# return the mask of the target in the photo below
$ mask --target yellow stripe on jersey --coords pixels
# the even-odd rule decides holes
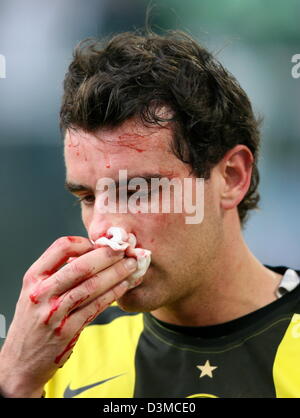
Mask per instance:
[[[300,314],[294,314],[283,338],[278,348],[273,367],[273,376],[276,393],[276,397],[281,398],[300,398]]]
[[[70,358],[61,369],[58,370],[54,376],[47,384],[45,388],[47,398],[65,397],[125,397],[133,397],[135,382],[135,369],[134,365],[136,349],[138,344],[139,338],[143,330],[143,315],[139,314],[131,316],[125,314],[114,319],[110,322],[106,324],[96,325],[90,325],[84,329],[78,341]]]

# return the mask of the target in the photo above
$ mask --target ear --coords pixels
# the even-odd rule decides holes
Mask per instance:
[[[235,208],[242,201],[248,190],[250,185],[254,158],[252,153],[248,147],[244,145],[238,145],[228,151],[220,162],[219,165],[219,173],[221,176],[221,196],[220,203],[222,209],[227,210]]]

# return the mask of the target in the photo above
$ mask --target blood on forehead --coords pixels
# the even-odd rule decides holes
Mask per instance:
[[[96,150],[102,152],[104,163],[104,167],[111,168],[114,157],[118,154],[128,153],[129,156],[137,156],[147,151],[147,158],[156,162],[160,159],[165,161],[168,154],[173,154],[170,145],[172,138],[172,130],[169,122],[162,125],[153,125],[145,126],[132,120],[128,120],[118,127],[113,128],[105,127],[100,129],[94,133],[88,133],[78,129],[68,129],[65,141],[65,150],[70,152],[72,156],[75,160],[88,161],[87,157],[90,153],[87,147],[91,147]]]
[[[70,128],[66,131],[69,136],[73,136],[74,133],[77,138],[72,140],[73,146],[78,146],[80,138],[85,139],[93,137],[100,140],[100,142],[118,145],[123,144],[135,146],[135,145],[140,146],[144,143],[148,143],[144,146],[150,145],[153,139],[156,139],[162,135],[166,135],[165,131],[170,131],[169,136],[171,136],[172,130],[172,115],[170,111],[168,111],[166,107],[161,107],[156,113],[158,117],[167,120],[157,123],[150,123],[146,124],[140,121],[140,119],[133,117],[114,127],[108,126],[101,127],[96,131],[92,133],[86,132],[79,128]]]
[[[126,121],[119,127],[113,129],[103,128],[95,135],[101,145],[106,145],[110,147],[111,152],[114,152],[114,147],[117,152],[123,147],[140,153],[146,151],[161,149],[168,149],[169,142],[172,138],[172,131],[170,126],[166,124],[163,126],[155,125],[145,126],[140,123],[139,124],[132,121]]]

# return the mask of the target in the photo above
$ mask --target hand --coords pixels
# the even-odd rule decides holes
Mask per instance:
[[[0,393],[6,397],[40,397],[45,384],[66,361],[69,357],[76,342],[85,326],[110,305],[114,301],[122,296],[128,289],[128,284],[125,279],[136,269],[136,260],[132,258],[124,258],[124,251],[113,251],[109,247],[95,248],[87,238],[79,237],[62,237],[55,241],[29,269],[24,276],[22,288],[13,320],[0,354]],[[77,257],[69,263],[65,264],[70,257]]]

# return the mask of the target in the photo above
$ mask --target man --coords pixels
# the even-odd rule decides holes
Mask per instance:
[[[259,142],[259,130],[248,98],[235,79],[203,48],[184,34],[175,32],[163,37],[149,32],[144,36],[134,33],[119,34],[105,44],[90,40],[78,45],[65,79],[61,118],[61,126],[64,137],[67,188],[81,201],[82,219],[89,237],[60,237],[27,271],[13,321],[0,356],[0,391],[4,397],[41,397],[44,389],[48,397],[250,397],[299,396],[300,389],[295,372],[295,361],[299,344],[299,278],[296,272],[285,267],[272,268],[262,265],[247,248],[241,232],[249,211],[258,205],[258,173],[256,165]],[[204,178],[204,217],[201,223],[188,224],[185,213],[101,212],[103,190],[97,188],[98,181],[106,177],[117,181],[120,170],[127,170],[128,178],[146,178],[189,179]],[[127,278],[137,269],[135,257],[127,257],[126,252],[94,244],[111,227],[118,227],[136,236],[139,246],[152,252],[151,264],[141,283],[130,289]],[[155,191],[149,189],[149,199]]]

